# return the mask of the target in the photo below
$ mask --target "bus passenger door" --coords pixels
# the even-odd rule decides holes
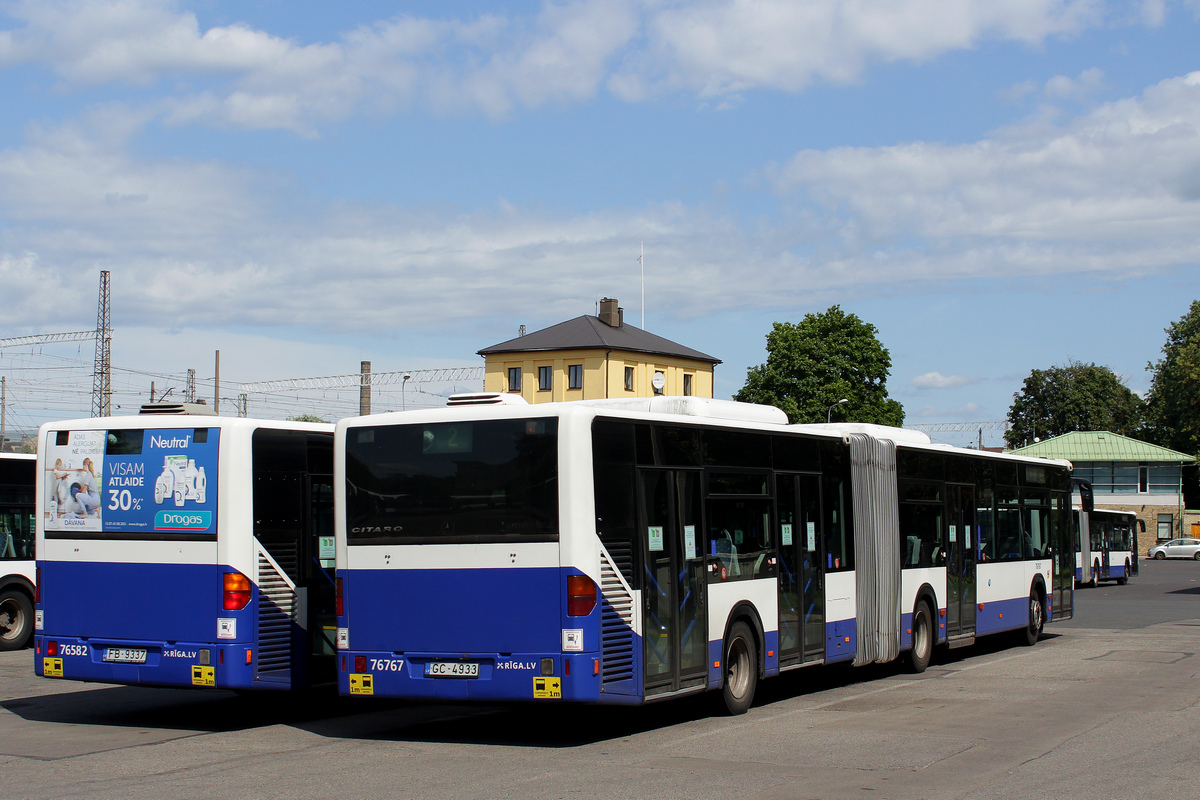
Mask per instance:
[[[309,659],[308,682],[310,686],[336,682],[336,657],[335,568],[333,500],[332,475],[316,475],[310,477],[308,494],[309,502],[309,533],[307,570],[302,570],[303,585],[307,587],[307,620]]]
[[[974,637],[976,622],[976,562],[977,532],[975,528],[975,513],[974,486],[947,485],[948,516],[947,537],[947,593],[946,632],[949,639],[957,637]]]
[[[823,602],[824,598],[820,569],[820,507],[819,476],[778,474],[776,478],[776,492],[780,530],[778,535],[780,568],[778,576],[779,606],[779,655],[781,667],[822,660],[824,656],[825,644]]]
[[[704,554],[700,471],[646,470],[639,471],[639,493],[641,525],[643,620],[643,668],[645,695],[649,696],[705,685],[707,680],[707,632],[705,606]]]

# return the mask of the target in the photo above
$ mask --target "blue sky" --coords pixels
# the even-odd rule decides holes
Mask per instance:
[[[657,1],[531,2],[39,2],[0,3],[0,337],[93,328],[99,269],[113,271],[114,366],[148,373],[212,372],[212,352],[220,348],[224,382],[352,373],[365,358],[379,371],[474,365],[482,347],[588,312],[605,296],[618,296],[630,322],[641,320],[638,247],[646,246],[646,328],[718,357],[717,396],[729,397],[764,355],[770,325],[838,304],[876,326],[894,361],[888,387],[913,423],[1001,420],[1029,370],[1078,360],[1108,365],[1143,393],[1169,326],[1200,293],[1200,2],[1068,0]],[[35,409],[10,351],[0,351],[0,373],[10,370],[10,403],[31,422],[57,412]]]

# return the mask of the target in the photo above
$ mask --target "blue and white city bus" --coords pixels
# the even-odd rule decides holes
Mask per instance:
[[[988,633],[1015,632],[1032,645],[1047,620],[1071,617],[1073,576],[1069,463],[933,446],[923,433],[866,425],[793,425],[775,408],[688,397],[527,405],[505,394],[452,398],[451,407],[348,419],[338,423],[335,441],[335,504],[337,509],[339,688],[345,694],[464,701],[550,700],[636,704],[712,690],[721,692],[731,714],[747,710],[759,679],[811,664],[887,662],[903,655],[911,669],[924,671],[937,644],[961,647]]]
[[[0,651],[22,649],[28,644],[34,629],[34,602],[36,593],[34,517],[35,501],[35,457],[31,454],[0,453]]]
[[[1125,585],[1130,577],[1136,577],[1138,573],[1138,551],[1137,532],[1145,529],[1145,521],[1137,518],[1134,512],[1098,508],[1094,507],[1090,509],[1074,509],[1074,523],[1077,530],[1075,579],[1077,583],[1095,586],[1100,581],[1112,580],[1121,585]]]
[[[334,681],[332,425],[271,421],[197,414],[145,413],[138,415],[47,423],[39,431],[37,534],[40,597],[36,610],[36,673],[48,677],[121,684],[287,690]]]

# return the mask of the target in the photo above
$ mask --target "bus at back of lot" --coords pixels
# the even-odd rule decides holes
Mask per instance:
[[[156,686],[289,690],[333,682],[334,608],[332,509],[332,426],[191,414],[144,413],[137,415],[47,423],[39,432],[37,519],[38,570],[41,593],[37,604],[36,673],[49,678]]]
[[[1129,578],[1138,576],[1138,531],[1145,531],[1145,522],[1137,518],[1135,512],[1103,509],[1094,507],[1090,509],[1074,509],[1074,523],[1077,531],[1076,544],[1076,583],[1094,586],[1101,581],[1114,581],[1119,585],[1125,585]]]

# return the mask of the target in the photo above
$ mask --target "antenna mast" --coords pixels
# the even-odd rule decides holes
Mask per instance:
[[[641,244],[641,253],[638,260],[640,265],[641,273],[641,328],[645,331],[645,291],[644,268],[644,240]]]
[[[101,269],[97,322],[95,334],[95,355],[92,412],[92,417],[111,416],[111,342],[110,271]]]

